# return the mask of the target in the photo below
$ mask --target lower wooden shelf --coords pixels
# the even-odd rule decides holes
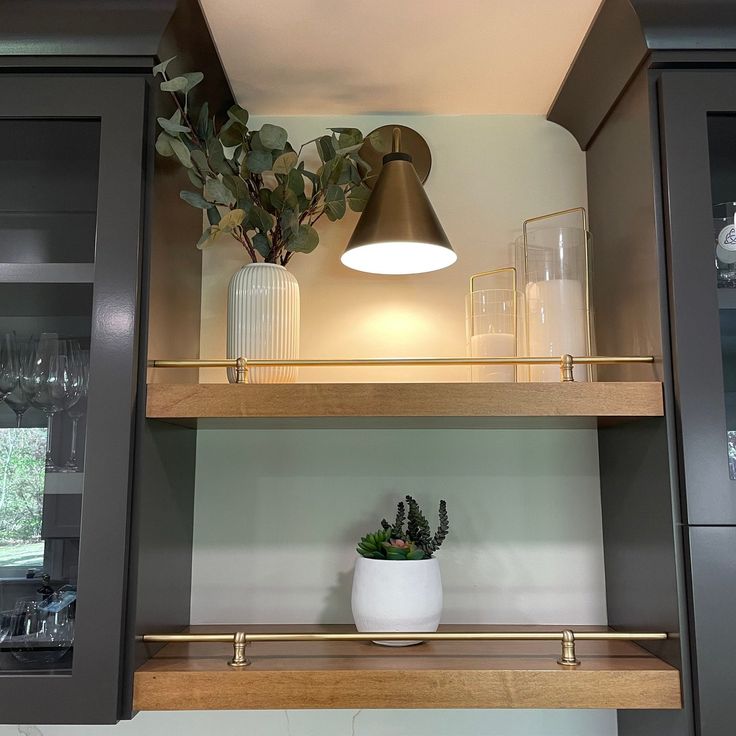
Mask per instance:
[[[365,642],[267,642],[247,645],[251,665],[238,671],[226,665],[233,648],[228,644],[167,644],[135,672],[134,709],[141,710],[321,709],[420,708],[555,708],[680,709],[681,701],[679,671],[633,643],[621,641],[577,642],[577,653],[583,664],[571,669],[555,664],[561,647],[558,642],[518,642],[438,641],[405,648],[384,647]],[[247,625],[229,628],[253,632],[350,631],[348,626]],[[441,630],[491,631],[509,626],[443,626]],[[200,633],[224,630],[222,626],[194,626],[189,630]],[[605,627],[577,627],[576,631],[606,631]],[[555,628],[524,626],[518,630]]]

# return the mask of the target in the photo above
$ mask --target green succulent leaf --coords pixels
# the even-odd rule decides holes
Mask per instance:
[[[270,243],[267,236],[261,233],[257,233],[257,234],[253,236],[252,241],[253,246],[259,254],[265,258],[269,256],[270,250]]]
[[[262,126],[259,132],[259,139],[264,148],[272,150],[279,150],[283,149],[287,141],[288,134],[284,128],[267,123]]]
[[[345,215],[346,209],[346,203],[345,194],[342,188],[336,185],[329,185],[325,194],[325,213],[330,221],[335,221],[340,219]]]
[[[287,251],[302,253],[310,253],[316,248],[319,242],[319,236],[316,230],[312,227],[303,223],[288,241],[287,239],[286,247]]]
[[[298,155],[294,152],[286,152],[277,157],[272,166],[271,170],[276,174],[280,174],[287,175],[296,166]]]
[[[181,75],[162,82],[161,81],[160,86],[161,91],[168,92],[180,92],[185,91],[189,82],[186,76]]]
[[[365,185],[362,184],[351,189],[347,195],[347,203],[351,210],[355,212],[362,212],[364,209],[371,194],[371,190]]]
[[[176,57],[174,56],[159,63],[154,66],[152,70],[154,76],[160,74],[164,75],[169,65]]]
[[[204,197],[211,202],[215,202],[219,204],[226,205],[234,204],[235,198],[233,194],[224,183],[219,179],[208,179],[204,188]]]
[[[270,151],[262,150],[250,150],[245,157],[245,164],[250,172],[259,174],[271,169],[272,163],[272,156]]]
[[[201,194],[187,190],[182,190],[180,193],[180,198],[192,206],[201,209],[207,209],[211,206],[211,202],[208,202]]]

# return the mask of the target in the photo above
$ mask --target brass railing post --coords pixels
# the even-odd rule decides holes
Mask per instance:
[[[238,357],[236,361],[236,384],[243,384],[248,382],[248,370],[247,359],[242,357]]]
[[[228,663],[230,667],[238,668],[247,666],[251,663],[245,656],[247,641],[247,636],[245,632],[239,631],[234,634],[233,639],[233,658]]]
[[[574,382],[573,369],[574,361],[573,356],[569,354],[566,354],[561,356],[560,362],[561,382]]]
[[[576,666],[580,664],[580,660],[576,658],[574,632],[568,629],[562,631],[562,652],[560,658],[558,658],[557,663],[564,666]]]

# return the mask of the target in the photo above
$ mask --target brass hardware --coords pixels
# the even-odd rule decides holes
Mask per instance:
[[[580,665],[575,652],[575,640],[596,641],[622,640],[627,641],[667,640],[669,634],[658,632],[580,632],[576,634],[569,628],[560,632],[518,632],[508,631],[486,632],[394,632],[298,633],[250,633],[243,631],[230,633],[194,634],[187,633],[167,634],[148,634],[138,637],[144,643],[233,643],[233,658],[227,662],[232,667],[245,667],[251,663],[245,656],[246,647],[249,643],[260,642],[331,641],[357,641],[417,639],[427,641],[561,641],[562,653],[557,663],[564,666]]]
[[[366,180],[366,185],[372,189],[382,168],[384,155],[401,150],[410,155],[415,169],[420,180],[423,184],[427,181],[431,168],[432,161],[430,149],[425,139],[416,131],[409,127],[398,125],[384,125],[372,131],[365,137],[365,141],[359,151],[360,156],[371,168]],[[395,148],[395,133],[398,129],[400,137],[399,146]]]
[[[248,369],[252,367],[329,367],[432,366],[512,365],[559,365],[561,370],[561,382],[569,382],[574,381],[572,371],[575,364],[589,365],[608,364],[651,364],[655,360],[653,356],[575,356],[565,355],[558,358],[549,356],[528,357],[524,356],[481,358],[464,357],[434,358],[391,358],[369,359],[248,359],[244,358],[213,360],[153,360],[148,363],[151,368],[236,368],[236,383],[247,383]]]
[[[580,660],[576,658],[575,645],[575,636],[573,631],[568,629],[562,631],[562,652],[560,658],[557,659],[557,663],[564,666],[576,666],[580,664]]]
[[[239,631],[234,634],[233,641],[234,651],[232,660],[228,662],[229,666],[237,668],[247,666],[251,663],[245,656],[247,641],[245,632]]]
[[[561,369],[561,382],[574,382],[573,372],[574,362],[575,359],[570,354],[566,354],[561,357],[560,371]]]
[[[590,304],[591,300],[590,241],[591,234],[588,228],[587,210],[583,207],[575,207],[531,218],[524,221],[522,226],[523,236],[524,266],[524,274],[526,279],[528,272],[528,243],[527,238],[528,224],[569,214],[580,212],[585,242],[585,263],[586,283],[585,294],[587,345],[587,350],[592,352],[593,346]],[[529,338],[528,311],[525,326],[527,341]],[[579,358],[576,362],[582,362]]]

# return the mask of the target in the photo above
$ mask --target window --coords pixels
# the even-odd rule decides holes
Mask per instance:
[[[0,578],[23,577],[29,568],[40,569],[44,566],[45,543],[41,536],[45,475],[46,428],[0,428]]]

